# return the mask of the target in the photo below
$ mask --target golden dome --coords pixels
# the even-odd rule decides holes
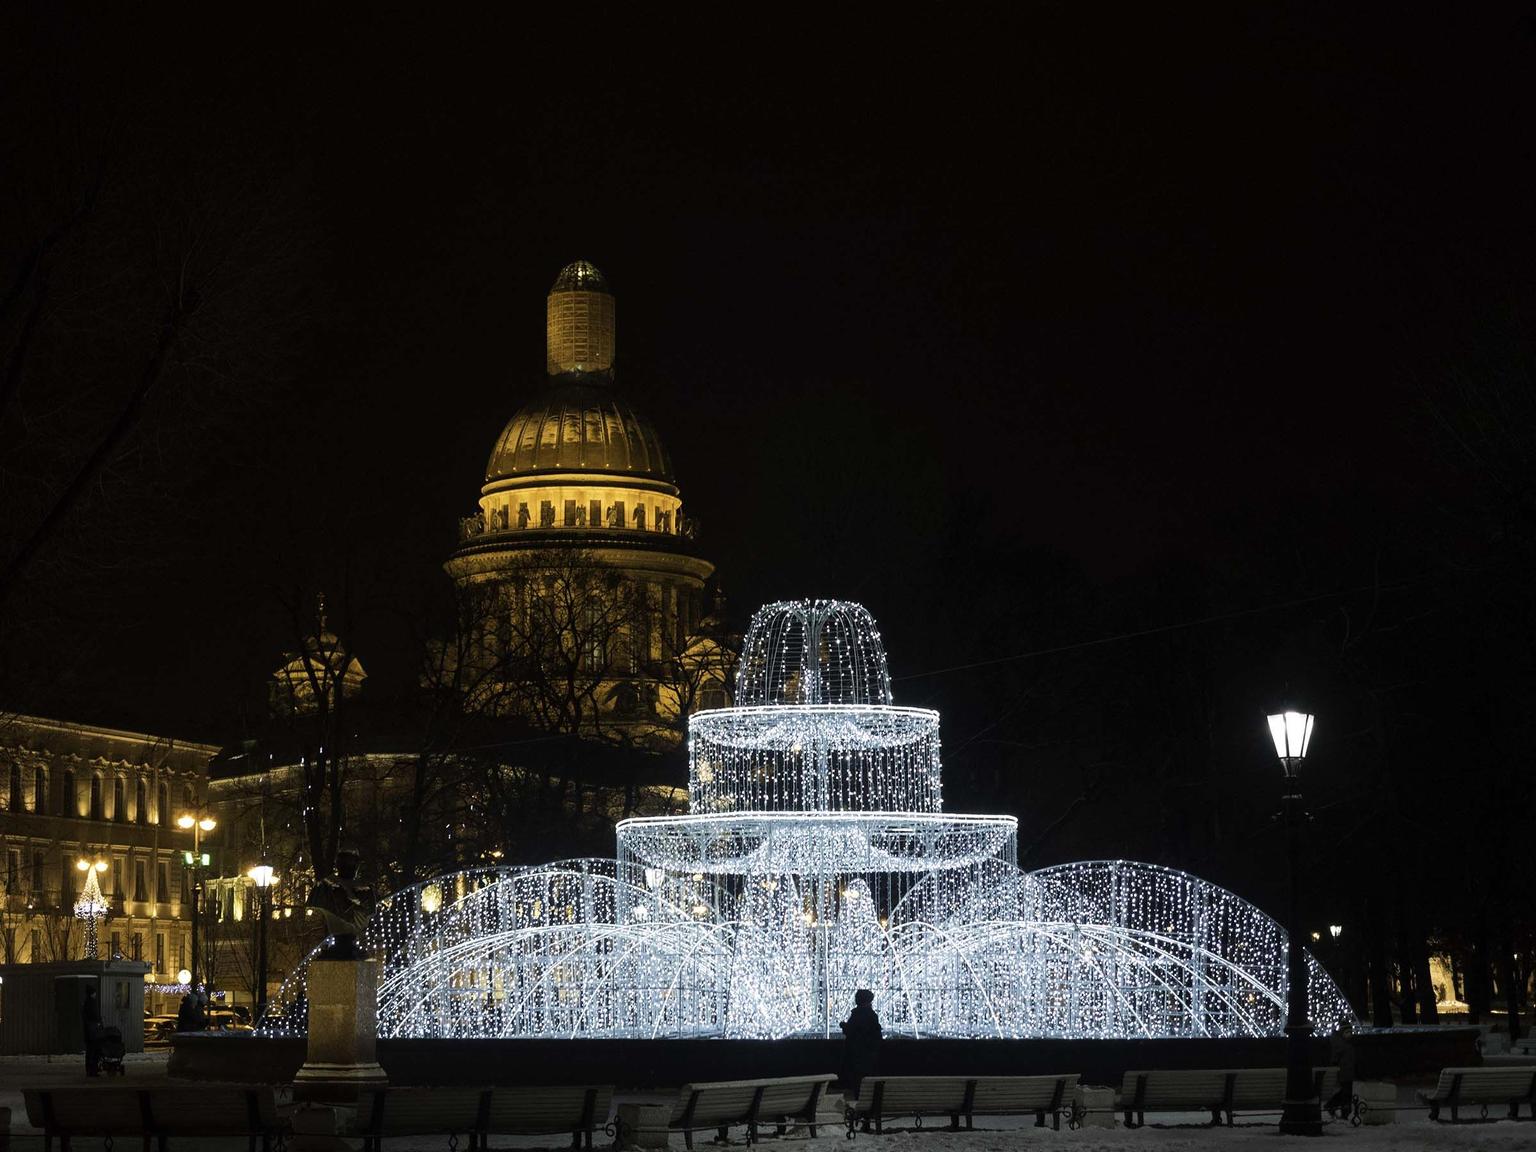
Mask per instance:
[[[487,464],[487,481],[541,472],[605,472],[648,477],[673,483],[672,464],[653,425],[610,385],[573,380],[559,384],[518,411],[504,428]]]

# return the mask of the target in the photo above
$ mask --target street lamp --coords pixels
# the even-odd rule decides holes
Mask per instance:
[[[99,959],[98,922],[108,913],[108,906],[100,887],[98,875],[107,869],[106,861],[81,858],[77,860],[77,869],[85,874],[81,893],[74,905],[74,916],[85,923],[85,959]]]
[[[1288,999],[1285,1031],[1287,1036],[1287,1081],[1280,1127],[1281,1134],[1322,1135],[1321,1106],[1313,1081],[1310,1041],[1313,1030],[1309,1017],[1308,978],[1301,907],[1301,829],[1305,814],[1301,807],[1300,772],[1309,747],[1314,723],[1313,714],[1288,710],[1268,717],[1269,727],[1286,780],[1283,811],[1286,826],[1290,885],[1289,915],[1287,925]]]
[[[192,892],[191,925],[191,969],[194,987],[200,968],[198,923],[200,918],[202,887],[201,870],[209,865],[209,855],[201,850],[201,839],[203,834],[213,831],[217,826],[217,821],[204,815],[183,814],[177,818],[177,827],[193,832],[193,850],[184,854],[184,861],[187,868],[193,870],[195,877]]]
[[[257,986],[257,999],[254,1019],[259,1022],[264,1014],[267,1002],[267,938],[271,888],[278,877],[273,868],[264,861],[248,871],[248,875],[258,888],[258,941],[256,982]]]

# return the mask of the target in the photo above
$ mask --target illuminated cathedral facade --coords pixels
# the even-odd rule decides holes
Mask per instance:
[[[490,453],[476,514],[461,521],[459,543],[446,564],[461,605],[458,675],[467,694],[547,729],[661,748],[680,742],[688,712],[725,703],[733,656],[706,601],[706,587],[715,567],[696,551],[697,524],[684,512],[682,495],[660,435],[616,376],[616,306],[606,280],[593,265],[580,260],[562,269],[546,299],[546,377],[541,388],[506,424]]]

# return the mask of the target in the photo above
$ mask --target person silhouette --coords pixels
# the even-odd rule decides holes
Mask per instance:
[[[847,1096],[858,1099],[862,1080],[875,1072],[883,1033],[878,1014],[873,1010],[874,993],[868,989],[858,989],[855,994],[855,1006],[841,1026],[845,1039],[842,1064],[839,1079]],[[868,1119],[864,1123],[867,1130]]]
[[[86,989],[81,1011],[85,1053],[86,1073],[88,1077],[98,1077],[101,1057],[102,1023],[98,994],[94,986]]]

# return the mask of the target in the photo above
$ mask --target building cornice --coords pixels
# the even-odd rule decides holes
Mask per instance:
[[[677,485],[664,480],[617,470],[612,471],[556,469],[526,470],[509,476],[487,479],[481,490],[482,496],[529,488],[546,488],[551,486],[616,488],[657,493],[678,498],[681,492]]]
[[[67,736],[76,739],[83,737],[109,740],[157,750],[187,752],[205,755],[211,759],[222,749],[220,745],[206,744],[169,737],[16,713],[0,715],[0,742],[5,742],[14,730],[30,730]]]
[[[551,552],[550,567],[559,567],[571,562],[561,551],[574,548],[598,564],[609,566],[629,574],[647,574],[705,582],[714,574],[715,565],[680,548],[675,550],[643,547],[615,537],[618,533],[552,529],[537,531],[537,539],[524,539],[533,533],[526,532],[463,544],[444,565],[448,574],[456,580],[478,581],[505,577],[509,571],[538,568],[537,553]]]

